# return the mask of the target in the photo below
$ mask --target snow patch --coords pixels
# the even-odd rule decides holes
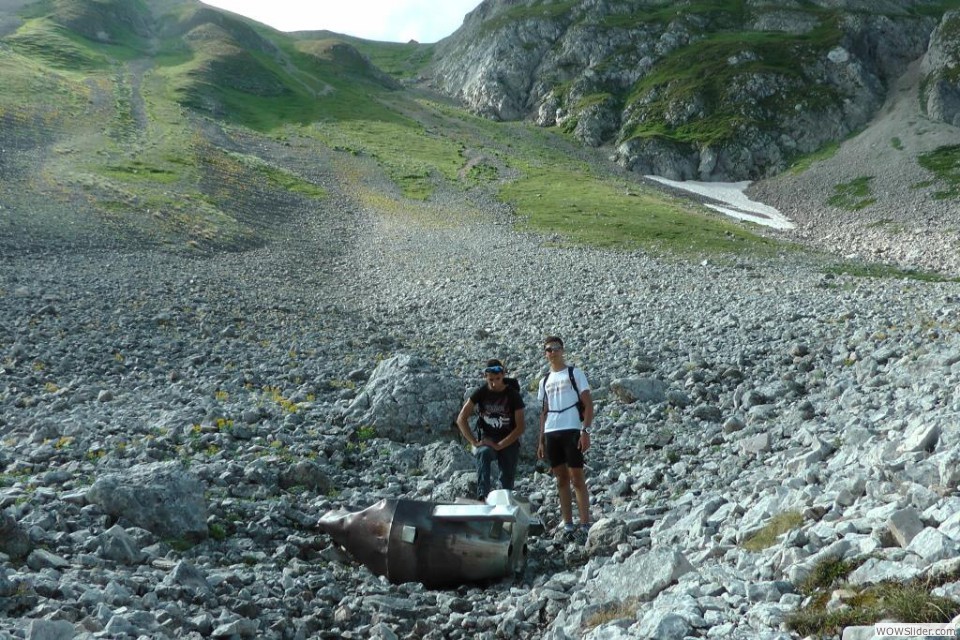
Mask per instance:
[[[727,206],[705,203],[707,207],[734,218],[747,221],[777,229],[792,229],[796,226],[775,208],[749,199],[744,192],[751,182],[745,181],[728,183],[720,182],[676,181],[652,175],[648,175],[644,177],[674,188],[698,194]]]

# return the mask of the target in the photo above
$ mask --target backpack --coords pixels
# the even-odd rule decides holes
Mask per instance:
[[[575,406],[577,408],[580,421],[582,422],[584,418],[584,404],[581,398],[579,389],[575,379],[573,366],[567,366],[567,370],[572,387],[577,397],[576,405],[572,405],[563,409],[556,410],[548,409],[548,413],[561,413],[567,411]],[[546,380],[550,373],[542,378],[541,383],[544,407],[546,407]]]

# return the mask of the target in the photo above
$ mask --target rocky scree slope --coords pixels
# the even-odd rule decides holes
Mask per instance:
[[[432,84],[486,117],[508,120],[530,118],[545,126],[560,125],[586,144],[612,146],[617,163],[634,170],[674,179],[729,180],[755,179],[781,172],[794,159],[864,128],[884,102],[889,87],[911,62],[926,55],[923,102],[932,117],[951,123],[957,116],[958,80],[942,63],[943,53],[956,47],[956,29],[946,28],[931,43],[929,39],[947,5],[921,2],[739,2],[702,4],[606,1],[541,3],[487,0],[467,16],[461,29],[438,44],[429,75]]]
[[[802,582],[823,560],[865,562],[850,579],[856,589],[884,580],[937,575],[936,594],[960,609],[958,502],[960,331],[958,284],[834,277],[794,256],[729,264],[686,264],[635,254],[556,248],[538,236],[513,232],[499,214],[478,219],[473,210],[501,212],[492,202],[443,191],[431,205],[448,225],[398,218],[369,211],[338,187],[337,171],[371,171],[371,159],[334,154],[320,179],[335,203],[321,215],[305,201],[281,241],[247,252],[186,259],[147,251],[4,252],[0,264],[2,450],[0,454],[0,637],[222,637],[625,638],[678,637],[793,640],[804,636],[785,627],[788,617],[813,601]],[[434,442],[370,428],[362,399],[395,388],[392,415],[409,414],[407,402],[460,404],[445,385],[409,387],[422,378],[458,383],[462,393],[479,383],[479,364],[492,355],[503,357],[528,390],[544,369],[539,339],[553,331],[567,337],[571,358],[589,374],[599,409],[588,477],[595,525],[585,544],[549,535],[531,538],[528,570],[517,579],[444,591],[386,583],[347,557],[313,526],[329,508],[359,509],[387,496],[442,500],[473,494],[471,460],[462,446],[440,434]],[[539,471],[526,452],[517,489],[551,527],[558,521],[552,478]],[[746,549],[742,542],[786,513],[793,527],[764,548]],[[162,526],[156,516],[172,500],[183,505],[182,519]],[[263,151],[289,157],[300,147],[273,145]]]

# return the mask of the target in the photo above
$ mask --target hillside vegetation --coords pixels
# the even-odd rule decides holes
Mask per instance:
[[[32,243],[144,243],[176,250],[243,248],[275,239],[292,205],[324,206],[325,192],[311,176],[340,154],[371,157],[396,187],[384,209],[409,207],[433,197],[437,189],[484,193],[512,207],[517,225],[560,234],[570,240],[624,248],[638,247],[687,253],[768,250],[770,242],[695,205],[644,187],[628,174],[613,172],[557,133],[537,130],[525,124],[498,125],[401,86],[431,60],[433,45],[367,42],[327,32],[283,34],[240,17],[187,1],[148,3],[137,0],[50,0],[25,5],[17,27],[0,40],[1,111],[4,178],[0,193],[8,219]],[[267,157],[258,151],[258,140],[314,145],[317,164]],[[355,175],[344,190],[359,189],[365,178]]]

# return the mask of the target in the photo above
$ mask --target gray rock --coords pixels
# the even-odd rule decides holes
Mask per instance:
[[[304,487],[312,491],[323,494],[328,492],[332,488],[333,484],[326,472],[317,464],[311,461],[302,460],[286,466],[279,474],[279,485],[286,490],[292,487]]]
[[[134,539],[121,526],[115,525],[98,537],[99,547],[98,552],[101,557],[111,561],[129,565],[137,564],[143,559],[144,555]]]
[[[180,561],[175,566],[171,572],[165,577],[163,583],[167,585],[182,587],[193,593],[206,594],[213,591],[206,577],[197,567],[186,561]]]
[[[663,402],[666,398],[666,385],[658,379],[649,377],[632,376],[634,377],[614,379],[610,384],[610,389],[619,401],[626,403],[642,402],[647,403],[656,403]]]
[[[20,526],[10,513],[4,512],[0,512],[0,552],[9,556],[14,559],[19,559],[23,558],[29,554],[31,549],[30,541],[26,533]]]
[[[935,448],[940,436],[940,425],[936,423],[928,423],[922,420],[912,420],[908,428],[908,432],[899,448],[900,451],[905,452],[931,451]]]
[[[856,586],[878,584],[885,581],[908,581],[921,574],[920,569],[904,563],[876,558],[869,558],[866,562],[850,574],[847,579],[850,584]]]
[[[77,634],[73,624],[65,620],[41,620],[35,619],[30,621],[27,627],[26,636],[27,640],[72,640]]]
[[[241,619],[217,626],[210,635],[214,638],[232,638],[236,637],[243,638],[255,638],[259,630],[259,625],[257,621],[246,619]]]
[[[30,552],[26,560],[27,565],[32,569],[36,571],[43,569],[49,569],[64,570],[70,567],[70,563],[65,559],[45,549],[37,548]]]
[[[398,442],[427,443],[454,436],[454,422],[462,403],[462,387],[457,377],[432,365],[424,359],[407,354],[401,354],[380,362],[363,389],[351,403],[346,412],[346,419],[355,424],[373,428],[378,436]]]
[[[660,548],[644,553],[637,553],[628,558],[622,563],[601,568],[589,589],[594,599],[605,601],[610,600],[625,601],[632,598],[644,600],[650,599],[675,582],[682,576],[694,569],[684,555],[677,550]]]
[[[767,431],[745,439],[740,442],[740,449],[743,454],[750,455],[756,455],[770,451],[771,447],[771,437]]]
[[[930,117],[960,127],[960,88],[951,72],[960,62],[960,58],[955,46],[955,39],[954,35],[957,22],[960,21],[960,11],[948,11],[943,17],[939,25],[930,37],[930,43],[921,65],[921,72],[924,76],[925,93],[921,97],[926,113]]]
[[[917,534],[918,535],[924,528],[919,512],[912,507],[895,512],[889,519],[887,524],[889,529],[900,546],[906,548]]]
[[[612,555],[619,545],[626,542],[628,532],[626,523],[622,520],[610,518],[602,518],[595,523],[589,531],[586,543],[586,549],[589,555]]]
[[[464,446],[458,443],[448,442],[431,443],[423,448],[421,464],[424,472],[430,477],[442,479],[451,477],[456,472],[473,471],[475,467],[474,458]]]
[[[643,637],[652,640],[684,640],[692,630],[690,624],[682,617],[676,614],[657,610],[651,610],[645,614],[638,624],[636,629]]]
[[[960,543],[934,528],[926,527],[911,539],[905,550],[915,553],[927,562],[931,563],[955,557],[960,553]]]
[[[98,479],[87,492],[87,499],[111,516],[122,518],[163,538],[192,541],[204,540],[207,536],[207,508],[203,493],[203,487],[198,478],[177,463],[152,463],[134,466],[126,472],[106,475]]]

